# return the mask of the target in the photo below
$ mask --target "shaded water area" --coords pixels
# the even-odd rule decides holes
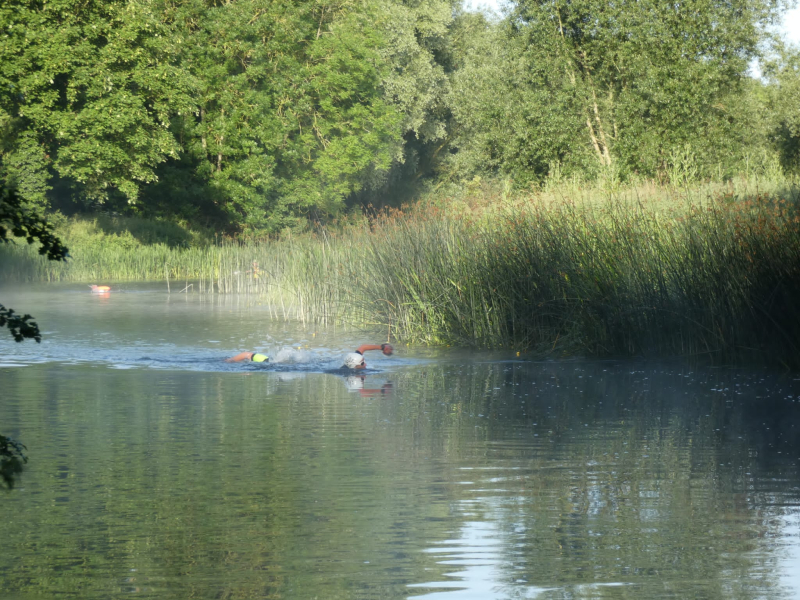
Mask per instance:
[[[800,375],[745,368],[712,368],[676,362],[600,361],[529,361],[506,354],[400,348],[393,358],[368,353],[369,372],[355,377],[336,372],[343,354],[364,341],[384,341],[386,334],[309,328],[269,320],[268,310],[252,298],[168,294],[162,289],[129,286],[104,297],[77,286],[0,290],[3,304],[35,314],[46,337],[41,345],[0,337],[0,431],[26,443],[30,460],[16,490],[0,495],[0,597],[4,599],[85,598],[497,599],[650,598],[797,598],[800,590]],[[242,350],[263,350],[279,363],[224,364],[223,359]]]

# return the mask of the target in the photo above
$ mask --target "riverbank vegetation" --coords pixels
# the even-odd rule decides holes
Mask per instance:
[[[460,0],[242,0],[227,3],[163,0],[47,3],[13,0],[0,8],[5,41],[0,53],[0,177],[26,200],[26,210],[46,214],[70,249],[70,262],[47,264],[26,247],[2,248],[2,278],[7,281],[163,281],[170,291],[260,294],[278,317],[385,327],[394,337],[411,342],[507,347],[539,353],[756,355],[787,363],[800,361],[792,299],[799,278],[796,203],[800,155],[800,52],[767,33],[788,3],[770,0],[668,4],[654,0],[613,6],[600,0],[581,0],[561,5],[520,0],[498,19],[464,10]],[[749,75],[754,59],[760,63],[761,77]]]
[[[787,184],[783,190],[762,182],[764,192],[729,185],[690,189],[648,187],[620,190],[603,198],[596,194],[515,196],[483,186],[459,198],[432,198],[405,209],[389,209],[298,235],[291,233],[280,239],[218,240],[202,245],[139,244],[127,230],[123,235],[102,233],[100,222],[68,222],[63,229],[66,242],[76,249],[67,265],[43,261],[25,246],[18,246],[16,257],[6,257],[5,276],[53,281],[100,281],[159,280],[173,292],[255,293],[272,307],[274,317],[386,327],[393,337],[407,342],[513,348],[538,354],[631,355],[710,355],[732,359],[741,354],[789,363],[799,355],[800,326],[794,300],[800,292],[800,214],[797,209],[797,189]],[[94,241],[75,244],[69,236],[95,228]]]

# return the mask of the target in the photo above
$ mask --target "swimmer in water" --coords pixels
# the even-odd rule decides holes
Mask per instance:
[[[363,354],[364,352],[374,350],[381,350],[385,356],[393,355],[393,347],[387,343],[382,344],[363,344],[354,352],[346,355],[344,361],[343,368],[354,369],[365,369],[366,365]],[[224,361],[230,363],[247,361],[254,362],[265,362],[269,360],[269,356],[255,352],[243,352],[229,358]]]
[[[343,367],[350,369],[366,369],[366,363],[363,356],[364,352],[374,350],[381,350],[385,356],[389,356],[393,354],[393,347],[387,343],[378,345],[374,344],[365,344],[360,346],[355,352],[347,354],[345,357]]]
[[[269,357],[263,354],[255,352],[243,352],[225,360],[225,362],[231,363],[236,362],[248,361],[253,362],[265,362],[269,361]]]

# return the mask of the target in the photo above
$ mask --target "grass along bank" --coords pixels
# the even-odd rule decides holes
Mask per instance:
[[[110,242],[93,246],[76,246],[65,236],[74,258],[65,266],[40,261],[34,250],[21,245],[3,251],[4,278],[96,282],[171,279],[173,292],[194,281],[193,292],[261,294],[278,317],[388,327],[395,338],[413,343],[508,347],[542,354],[623,355],[708,355],[723,361],[748,356],[793,366],[800,364],[800,309],[800,224],[795,201],[776,192],[750,194],[723,187],[710,194],[692,196],[679,188],[669,197],[647,198],[636,192],[608,196],[605,202],[550,196],[473,195],[452,203],[440,199],[406,211],[391,211],[314,234],[289,236],[279,241],[226,242],[183,248],[160,243],[121,249]]]

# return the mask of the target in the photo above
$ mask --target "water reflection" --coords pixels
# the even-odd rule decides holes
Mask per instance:
[[[434,598],[455,600],[497,598],[793,598],[800,595],[800,435],[800,380],[760,370],[724,369],[648,363],[495,361],[467,354],[422,358],[407,352],[381,363],[381,369],[352,377],[325,373],[313,359],[276,370],[187,368],[159,362],[130,364],[128,353],[141,356],[170,344],[177,356],[219,356],[272,339],[308,348],[309,356],[323,358],[355,345],[346,335],[264,326],[258,308],[167,307],[160,315],[156,296],[143,307],[151,311],[149,325],[115,295],[105,301],[116,311],[101,318],[80,299],[68,324],[59,321],[42,357],[6,355],[0,363],[0,430],[26,442],[31,460],[17,490],[3,497],[4,517],[0,522],[0,588],[8,598],[48,598],[67,594],[89,599],[133,595],[144,598]],[[63,316],[61,305],[29,306],[41,321]]]
[[[78,592],[95,599],[125,592],[153,598],[180,597],[192,589],[197,597],[361,598],[422,596],[427,598],[792,597],[796,592],[799,444],[794,433],[800,418],[793,381],[744,371],[658,369],[607,364],[534,364],[520,363],[436,364],[360,377],[355,384],[342,377],[311,373],[196,373],[58,366],[0,370],[5,394],[0,414],[7,432],[22,437],[33,451],[20,490],[4,499],[10,516],[0,527],[7,548],[0,560],[2,587],[24,597]]]
[[[438,564],[467,564],[463,571],[444,571],[452,580],[415,584],[414,588],[458,588],[447,597],[509,597],[574,598],[664,596],[701,597],[792,597],[799,591],[790,576],[800,565],[787,556],[780,565],[767,540],[788,539],[789,546],[798,542],[775,518],[788,515],[796,519],[798,502],[797,467],[800,450],[795,433],[800,415],[786,390],[797,384],[734,371],[634,369],[625,372],[598,366],[537,366],[512,366],[495,369],[495,379],[482,387],[484,402],[473,396],[458,410],[476,424],[485,419],[484,462],[475,463],[460,482],[462,495],[472,496],[453,507],[465,521],[456,540],[432,545],[430,553],[444,555]],[[492,396],[503,393],[526,401],[495,402]],[[476,594],[475,579],[495,584]],[[441,597],[441,590],[424,597]]]

